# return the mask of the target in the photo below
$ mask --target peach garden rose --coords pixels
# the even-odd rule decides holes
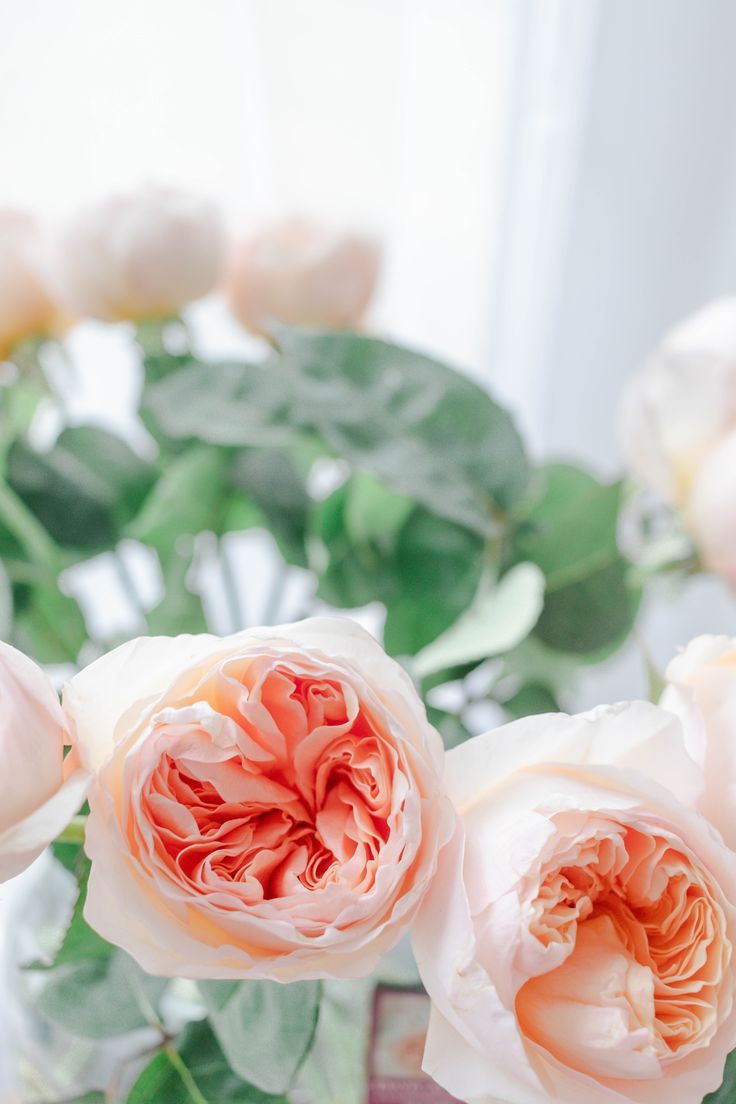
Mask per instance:
[[[0,788],[0,882],[7,880],[27,867],[66,826],[82,804],[89,784],[89,775],[81,764],[75,748],[65,756],[64,749],[70,742],[70,735],[57,695],[45,673],[30,659],[10,645],[0,642],[0,757],[3,761]]]
[[[108,940],[125,948],[151,973],[202,978],[271,978],[284,981],[325,976],[364,976],[409,925],[436,868],[438,850],[451,834],[454,816],[442,789],[442,746],[409,679],[370,636],[347,620],[312,619],[294,625],[247,631],[224,639],[206,635],[133,640],[89,666],[71,681],[64,694],[65,709],[98,779],[91,790],[86,845],[92,864],[86,911],[88,922]]]
[[[453,749],[447,756],[447,786],[461,821],[452,843],[442,853],[437,877],[425,898],[414,931],[415,952],[433,1007],[424,1060],[425,1069],[453,1095],[470,1104],[661,1104],[694,1104],[721,1084],[726,1056],[736,1045],[734,941],[736,937],[736,858],[705,819],[692,809],[702,781],[698,767],[687,753],[680,721],[658,706],[636,703],[602,708],[580,716],[553,715],[525,718]]]
[[[364,235],[332,229],[307,218],[294,216],[265,227],[236,245],[232,251],[226,283],[227,296],[234,315],[247,327],[257,332],[265,332],[273,322],[333,329],[356,328],[360,323],[374,293],[380,269],[380,253],[376,244]]]
[[[57,320],[57,307],[53,301],[44,273],[43,245],[40,231],[33,218],[25,212],[11,209],[0,210],[0,360],[8,356],[16,344],[27,337],[41,335],[49,331]]]
[[[211,202],[177,189],[150,185],[138,190],[114,195],[78,210],[61,229],[56,243],[53,275],[59,298],[70,314],[113,322],[163,318],[179,311],[184,305],[211,292],[221,279],[225,256],[225,228],[219,211]]]

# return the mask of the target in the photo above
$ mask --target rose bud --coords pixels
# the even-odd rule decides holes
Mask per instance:
[[[0,809],[0,882],[12,877],[27,867],[66,826],[83,803],[89,783],[89,773],[82,768],[77,752],[74,748],[64,757],[64,747],[70,743],[70,733],[56,693],[46,675],[33,661],[8,644],[0,643],[0,750],[3,766]]]
[[[330,329],[350,329],[358,326],[372,298],[378,278],[380,263],[379,249],[371,239],[354,233],[340,233],[301,217],[293,217],[263,229],[238,245],[232,252],[226,284],[226,291],[233,314],[247,327],[257,332],[266,332],[273,322]]]
[[[436,868],[438,850],[451,834],[454,818],[442,787],[442,746],[407,675],[369,635],[347,620],[316,619],[276,628],[251,630],[229,637],[141,638],[122,646],[76,675],[65,690],[64,703],[77,735],[99,772],[91,793],[86,845],[92,864],[85,918],[108,941],[127,949],[150,974],[196,978],[270,978],[278,980],[365,976],[409,925]]]
[[[210,202],[171,188],[148,186],[138,191],[114,196],[79,211],[61,230],[56,244],[55,277],[60,297],[71,313],[107,321],[161,319],[176,313],[186,304],[211,292],[221,279],[225,255],[225,229],[218,209]]]
[[[644,703],[626,703],[575,716],[556,714],[526,718],[464,743],[447,754],[446,784],[461,821],[452,843],[441,853],[438,873],[424,901],[414,928],[414,953],[433,1004],[423,1067],[456,1098],[475,1104],[627,1104],[691,1104],[721,1085],[726,1057],[736,1044],[736,1013],[734,1009],[736,917],[736,856],[693,806],[703,782],[698,766],[687,754],[681,722],[666,710]]]
[[[57,312],[43,273],[43,247],[39,230],[31,216],[21,211],[5,210],[0,212],[0,359],[8,357],[15,345],[23,339],[48,332],[56,320]]]

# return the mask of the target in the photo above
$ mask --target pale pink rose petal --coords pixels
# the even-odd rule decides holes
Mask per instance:
[[[83,802],[90,782],[89,772],[83,768],[76,748],[64,757],[65,746],[71,742],[65,717],[57,696],[47,676],[32,660],[11,646],[0,641],[0,755],[3,765],[2,802],[0,806],[0,882],[10,878],[29,865],[66,826]]]

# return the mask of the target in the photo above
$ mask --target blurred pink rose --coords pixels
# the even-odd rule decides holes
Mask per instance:
[[[233,313],[244,325],[257,332],[264,332],[274,322],[331,329],[354,328],[359,324],[373,295],[379,274],[380,254],[377,245],[370,239],[354,233],[341,233],[304,218],[293,217],[262,229],[233,249],[226,286],[227,294]]]
[[[730,847],[736,849],[736,639],[723,636],[703,636],[695,638],[667,667],[668,684],[661,701],[662,706],[677,714],[683,722],[691,755],[703,765],[705,786],[699,805],[700,809],[716,827]]]
[[[684,320],[667,335],[640,371],[633,376],[624,394],[620,419],[621,436],[625,459],[635,475],[669,501],[680,506],[685,505],[695,477],[708,452],[730,429],[736,429],[736,296],[715,301]]]
[[[72,314],[111,321],[156,319],[174,314],[189,302],[210,293],[221,280],[225,256],[225,229],[218,209],[210,202],[171,188],[149,186],[134,192],[112,196],[98,204],[82,208],[63,228],[56,243],[55,280],[60,298]]]
[[[83,803],[89,782],[89,774],[81,766],[75,749],[64,757],[64,746],[70,742],[68,728],[57,696],[45,673],[31,660],[9,645],[0,642],[0,755],[3,765],[0,810],[0,882],[12,877],[27,867],[66,826]]]
[[[293,625],[244,632],[231,637],[142,638],[120,647],[75,676],[64,693],[65,706],[89,761],[100,770],[91,794],[86,847],[93,864],[86,909],[87,921],[108,940],[127,949],[150,973],[205,978],[256,977],[282,979],[364,976],[409,925],[436,867],[438,849],[450,835],[454,817],[441,785],[442,746],[408,677],[365,632],[346,620],[313,619]]]
[[[580,716],[550,715],[523,719],[455,748],[447,756],[446,785],[461,819],[453,843],[441,853],[438,873],[415,922],[414,943],[420,971],[434,1004],[425,1052],[424,1069],[458,1099],[475,1104],[626,1104],[693,1104],[721,1083],[726,1056],[736,1045],[734,941],[736,937],[736,857],[692,806],[703,779],[687,752],[679,720],[664,710],[642,702],[602,708]]]
[[[0,359],[7,357],[16,343],[25,338],[46,333],[56,321],[56,307],[52,300],[43,272],[44,268],[43,246],[39,230],[31,215],[15,210],[1,210],[0,215]]]

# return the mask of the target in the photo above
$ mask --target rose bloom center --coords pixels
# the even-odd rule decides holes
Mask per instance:
[[[603,816],[587,820],[583,837],[576,833],[573,814],[561,814],[557,821],[565,843],[542,868],[541,877],[526,899],[530,934],[561,964],[526,981],[516,995],[516,1013],[525,1036],[574,1069],[604,1077],[635,1078],[650,1075],[652,1059],[661,1067],[710,1041],[720,1022],[721,983],[732,957],[725,919],[707,871],[689,854],[683,844],[646,826],[623,824]]]
[[[340,889],[360,893],[371,891],[397,816],[402,814],[408,787],[401,784],[402,769],[397,751],[382,735],[349,682],[295,672],[285,665],[266,664],[263,673],[250,663],[246,687],[237,669],[224,670],[214,684],[191,694],[189,703],[157,712],[133,759],[132,805],[126,828],[135,838],[137,852],[173,886],[225,909],[269,903],[277,907],[297,897]],[[330,921],[328,911],[303,916],[304,924],[315,931]],[[395,861],[402,859],[402,847],[397,845]]]

